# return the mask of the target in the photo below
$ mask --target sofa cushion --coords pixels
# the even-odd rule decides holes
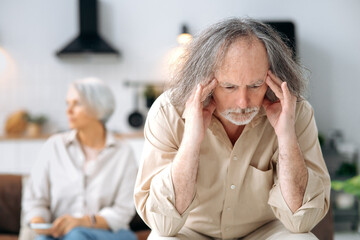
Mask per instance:
[[[131,230],[137,232],[135,231],[149,230],[151,229],[144,223],[144,222],[137,213],[136,211],[136,213],[129,225]]]
[[[0,233],[12,233],[19,234],[20,224],[21,201],[22,185],[22,180],[21,176],[17,175],[10,175],[0,174]]]
[[[18,236],[16,235],[6,235],[0,234],[0,240],[18,240]]]

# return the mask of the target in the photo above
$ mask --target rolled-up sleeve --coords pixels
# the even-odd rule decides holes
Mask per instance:
[[[134,197],[137,211],[144,221],[148,224],[151,229],[161,236],[171,236],[176,235],[183,226],[188,216],[196,201],[193,200],[187,210],[181,216],[175,208],[175,196],[171,173],[172,162],[176,155],[179,145],[181,141],[178,137],[183,128],[183,122],[180,116],[167,115],[160,106],[155,105],[160,103],[157,100],[148,115],[144,130],[145,136],[145,141],[142,159],[137,178]]]
[[[309,232],[326,214],[329,208],[330,188],[330,179],[322,154],[318,139],[318,133],[311,106],[307,102],[303,102],[298,106],[296,126],[296,131],[299,143],[308,171],[308,180],[303,199],[302,206],[294,213],[290,210],[283,197],[277,177],[275,177],[275,182],[273,187],[270,192],[268,202],[277,218],[282,222],[287,229],[293,232]],[[272,161],[277,161],[278,153],[276,150]]]
[[[183,226],[195,202],[193,199],[192,203],[185,212],[181,216],[178,212],[175,207],[175,196],[172,183],[171,170],[171,165],[168,165],[163,171],[153,178],[150,188],[150,192],[148,200],[146,204],[146,209],[148,209],[148,217],[149,225],[152,226],[152,230],[156,231],[159,235],[164,236],[171,236],[176,235]]]

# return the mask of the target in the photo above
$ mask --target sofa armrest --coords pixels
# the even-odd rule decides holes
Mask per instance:
[[[334,238],[334,229],[333,222],[332,207],[331,204],[329,210],[327,214],[314,228],[311,232],[320,240],[333,240]]]
[[[14,175],[0,174],[0,229],[0,233],[18,234],[20,229],[21,200],[22,192],[22,175]]]

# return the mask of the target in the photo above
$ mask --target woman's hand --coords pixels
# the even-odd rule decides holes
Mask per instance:
[[[63,236],[69,232],[74,228],[80,226],[84,226],[84,218],[76,218],[72,216],[68,215],[64,215],[56,219],[53,224],[51,235],[56,238]]]

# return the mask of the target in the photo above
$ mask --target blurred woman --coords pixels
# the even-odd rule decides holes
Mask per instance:
[[[105,124],[113,113],[115,106],[115,101],[112,93],[108,86],[98,79],[88,78],[74,82],[69,88],[66,99],[67,107],[67,115],[71,131],[52,136],[44,145],[37,161],[33,167],[23,201],[23,209],[25,220],[37,234],[36,240],[61,239],[67,240],[98,239],[124,239],[129,240],[137,238],[129,229],[129,224],[135,212],[132,198],[137,169],[137,165],[130,147],[117,139],[106,129]],[[53,223],[50,226],[38,223]]]

